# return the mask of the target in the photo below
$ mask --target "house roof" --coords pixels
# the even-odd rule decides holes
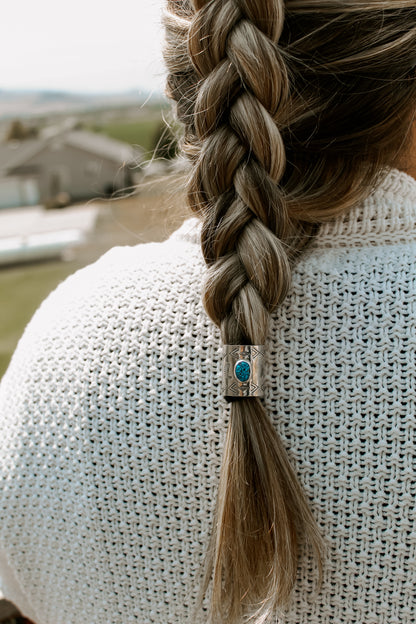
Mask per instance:
[[[65,144],[80,148],[84,150],[95,154],[99,156],[105,157],[118,163],[129,162],[140,159],[143,153],[142,150],[137,149],[126,143],[106,136],[101,134],[80,130],[72,130],[65,133],[64,142]]]
[[[0,170],[6,171],[23,164],[44,147],[45,141],[37,138],[35,139],[29,139],[21,141],[0,142]]]
[[[101,135],[91,132],[80,130],[70,130],[48,137],[42,137],[34,139],[29,139],[21,141],[13,141],[0,143],[0,170],[7,174],[7,171],[23,165],[37,153],[49,145],[58,142],[61,144],[79,148],[94,155],[112,160],[118,164],[127,163],[133,163],[138,164],[142,159],[142,150],[120,141]]]

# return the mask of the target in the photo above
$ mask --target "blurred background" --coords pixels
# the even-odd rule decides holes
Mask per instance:
[[[163,31],[161,25],[162,0],[120,0],[116,3],[106,3],[96,0],[74,0],[65,4],[50,0],[24,1],[8,4],[2,10],[3,26],[0,41],[0,378],[4,372],[23,329],[44,297],[70,274],[95,260],[112,246],[163,240],[188,216],[180,183],[181,167],[176,155],[176,144],[170,106],[163,93],[165,76],[162,58]]]

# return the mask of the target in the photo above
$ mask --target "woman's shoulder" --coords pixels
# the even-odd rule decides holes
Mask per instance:
[[[198,219],[189,219],[164,242],[143,244],[132,246],[113,247],[95,262],[77,271],[64,280],[42,303],[28,324],[19,342],[2,382],[2,387],[9,384],[21,386],[28,382],[30,387],[49,378],[55,383],[58,371],[63,375],[65,369],[83,377],[82,368],[94,368],[111,355],[112,351],[119,350],[130,341],[143,339],[143,328],[161,326],[170,314],[183,312],[182,316],[200,313],[201,305],[199,301],[204,265],[198,238],[199,224]]]
[[[143,296],[147,298],[150,292],[158,293],[162,285],[170,284],[173,291],[177,284],[199,271],[203,263],[198,236],[200,222],[196,219],[189,219],[165,241],[140,244],[133,246],[117,246],[110,249],[93,263],[73,273],[56,288],[42,304],[40,310],[62,304],[68,305],[68,301],[80,304],[101,297],[120,300]]]
[[[53,327],[56,323],[62,326],[64,317],[72,326],[76,323],[82,326],[90,318],[94,320],[101,316],[114,316],[158,298],[167,296],[169,290],[174,297],[176,292],[181,290],[184,283],[195,280],[203,271],[203,262],[198,237],[198,219],[189,219],[165,241],[140,244],[133,246],[117,246],[110,249],[93,263],[80,269],[72,274],[57,286],[42,303],[27,327],[25,333],[41,326]]]

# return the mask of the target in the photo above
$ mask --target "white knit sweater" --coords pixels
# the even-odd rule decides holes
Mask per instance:
[[[0,575],[4,594],[37,624],[186,624],[198,585],[197,575],[209,535],[227,419],[227,408],[220,394],[220,336],[202,308],[201,292],[204,268],[194,218],[164,243],[114,248],[92,265],[73,274],[46,299],[26,329],[0,388]],[[329,547],[323,591],[313,601],[307,563],[302,567],[291,611],[278,622],[290,624],[416,624],[416,554],[415,483],[416,459],[415,391],[416,317],[416,181],[395,169],[365,202],[346,217],[322,228],[315,242],[296,267],[290,295],[273,316],[267,348],[265,403],[292,459]]]

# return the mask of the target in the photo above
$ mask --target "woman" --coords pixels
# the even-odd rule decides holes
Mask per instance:
[[[183,150],[190,160],[188,202],[197,215],[164,243],[114,249],[93,265],[73,275],[46,300],[26,330],[1,387],[1,565],[4,593],[38,624],[120,623],[249,622],[411,624],[416,620],[414,493],[415,474],[414,415],[416,181],[409,175],[416,104],[416,5],[407,0],[169,0],[166,14],[168,89],[184,127]],[[201,563],[205,565],[198,602]]]

